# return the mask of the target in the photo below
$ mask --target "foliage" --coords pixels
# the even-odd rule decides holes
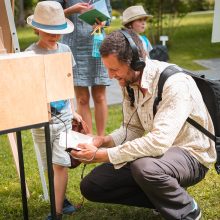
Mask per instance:
[[[183,18],[171,40],[169,35],[168,48],[170,58],[170,62],[175,63],[185,68],[192,70],[205,69],[192,61],[198,59],[202,59],[215,58],[219,57],[220,51],[220,43],[211,44],[211,39],[213,16],[213,12],[208,14],[190,14]],[[23,50],[29,46],[32,42],[37,41],[37,35],[35,35],[32,28],[18,28],[18,33],[21,50]],[[106,28],[106,33],[108,34],[114,30],[121,27],[121,19],[116,19],[112,21],[112,22],[110,27]],[[145,32],[148,37],[152,36],[149,29]]]
[[[37,4],[38,0],[18,0],[14,1],[15,3],[14,7],[15,7],[14,15],[15,17],[15,21],[17,26],[24,26],[26,22],[25,21],[26,17],[31,14],[32,14],[34,6]]]
[[[152,20],[149,23],[149,28],[151,32],[150,39],[153,44],[159,44],[159,37],[162,35],[169,35],[170,39],[175,32],[181,20],[188,12],[192,11],[209,9],[213,7],[213,0],[210,1],[206,0],[193,0],[195,1],[187,0],[148,0],[144,1],[140,0],[133,0],[129,1],[124,1],[119,4],[116,4],[116,1],[112,1],[113,7],[124,9],[130,6],[135,5],[143,5],[148,12],[154,16]]]
[[[112,12],[112,16],[118,17],[122,16],[121,15],[120,11],[113,9]]]

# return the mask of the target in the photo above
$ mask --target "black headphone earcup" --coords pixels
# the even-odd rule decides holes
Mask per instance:
[[[140,60],[137,60],[133,62],[132,61],[130,65],[133,70],[136,71],[142,71],[144,68],[146,64],[144,61]]]
[[[127,40],[132,50],[132,60],[130,66],[134,71],[142,71],[144,68],[146,64],[145,63],[143,59],[144,58],[139,57],[138,48],[130,35],[130,34],[123,30],[120,30],[120,31],[124,36]]]

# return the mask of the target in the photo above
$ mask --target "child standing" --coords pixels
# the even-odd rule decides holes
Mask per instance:
[[[54,180],[55,200],[57,215],[57,219],[62,219],[62,214],[70,214],[77,210],[65,197],[65,195],[68,179],[68,168],[71,164],[69,155],[66,153],[64,148],[59,145],[59,140],[60,132],[71,129],[71,121],[74,115],[79,121],[81,118],[73,109],[73,104],[72,100],[62,100],[60,101],[50,103],[51,109],[50,131],[51,135],[52,151],[52,159],[54,174]],[[62,7],[59,2],[50,1],[38,2],[34,14],[27,18],[27,23],[34,28],[39,37],[39,40],[31,45],[25,50],[29,51],[33,51],[37,54],[51,54],[56,53],[71,52],[70,48],[64,44],[58,43],[62,34],[66,34],[70,33],[74,30],[74,26],[72,22],[65,18]],[[44,166],[46,169],[46,153],[44,129],[40,128],[41,129],[32,129],[32,133],[35,146],[39,148]],[[52,219],[51,215],[48,215],[47,220]],[[73,65],[75,65],[74,57],[73,59]]]
[[[140,38],[142,41],[144,48],[148,55],[149,55],[149,52],[153,49],[151,44],[147,37],[143,35],[140,35],[141,34],[145,32],[146,26],[146,21],[151,18],[152,18],[152,15],[147,14],[143,7],[141,6],[131,6],[124,11],[122,17],[122,25],[126,27],[127,28],[134,30],[137,34],[139,34]]]

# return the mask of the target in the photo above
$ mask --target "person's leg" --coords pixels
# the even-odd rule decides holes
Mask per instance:
[[[58,213],[62,213],[63,211],[63,201],[64,201],[67,184],[68,178],[68,168],[64,167],[59,165],[53,164],[54,174],[54,188],[56,201],[56,212]]]
[[[91,171],[81,182],[80,187],[82,195],[90,201],[108,203],[120,204],[143,207],[154,208],[152,204],[139,187],[132,177],[129,165],[124,166],[120,169],[114,169],[113,165],[109,163],[105,163],[100,165]]]
[[[106,96],[106,87],[104,86],[94,86],[91,88],[92,96],[94,101],[95,119],[96,123],[97,135],[102,136],[106,135],[105,134],[105,129],[107,120],[108,112]]]
[[[84,87],[76,86],[74,88],[76,97],[77,105],[77,113],[81,115],[83,119],[87,124],[89,129],[89,132],[92,133],[92,117],[90,108],[89,103],[90,96],[89,92],[89,88],[88,87]]]
[[[131,171],[134,178],[137,183],[164,218],[169,220],[176,219],[191,219],[187,217],[193,211],[195,204],[194,200],[187,192],[184,188],[195,184],[202,180],[205,176],[208,169],[202,165],[185,150],[178,148],[173,147],[168,150],[164,155],[159,158],[146,157],[137,160],[131,163]]]
[[[59,141],[60,133],[63,131],[67,132],[71,127],[71,117],[69,117],[69,112],[64,112],[58,117],[53,117],[51,120],[50,130],[52,134],[51,136],[52,152],[52,158],[54,173],[54,186],[55,196],[56,212],[59,213],[71,214],[70,212],[66,213],[66,207],[64,203],[64,201],[68,180],[68,168],[70,165],[70,157],[66,151],[65,153],[65,146],[63,146],[59,145]],[[73,212],[75,211],[75,209],[71,204]],[[69,211],[71,211],[70,208]],[[65,127],[64,125],[65,122]],[[49,218],[50,220],[50,215]]]

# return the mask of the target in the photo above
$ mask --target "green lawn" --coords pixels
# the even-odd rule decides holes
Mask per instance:
[[[204,59],[220,57],[220,44],[211,44],[212,13],[207,15],[191,15],[184,18],[180,26],[177,30],[174,37],[169,43],[169,51],[171,62],[177,63],[188,69],[202,69],[198,65],[194,64],[193,60],[198,59]],[[0,220],[18,220],[22,219],[22,211],[20,187],[19,180],[16,171],[7,137],[5,134],[0,137],[0,144],[1,148],[0,155]],[[30,131],[22,131],[24,150],[24,154],[26,177],[27,182],[31,196],[28,201],[29,209],[29,215],[31,220],[41,220],[45,218],[49,211],[49,203],[42,200],[42,192],[40,180],[38,172],[36,158],[33,147]],[[149,219],[156,220],[163,219],[159,216],[154,216],[151,211],[147,209],[114,205],[101,204],[85,201],[84,208],[71,217],[65,216],[64,219],[89,220],[110,219],[123,220],[127,219],[136,220],[140,220]],[[195,186],[188,189],[189,193],[197,200],[202,210],[204,220],[220,220],[220,178],[212,168],[204,180]],[[81,200],[79,188],[80,177],[82,168],[81,166],[73,170],[69,171],[69,181],[67,193],[68,197],[73,202],[78,204]],[[109,106],[109,118],[107,126],[107,134],[118,127],[121,121],[121,106]],[[29,27],[24,29],[17,29],[22,50],[37,38]],[[107,31],[109,32],[118,27],[119,27],[119,20],[115,20],[112,25]],[[96,165],[89,165],[86,170],[87,173]]]

